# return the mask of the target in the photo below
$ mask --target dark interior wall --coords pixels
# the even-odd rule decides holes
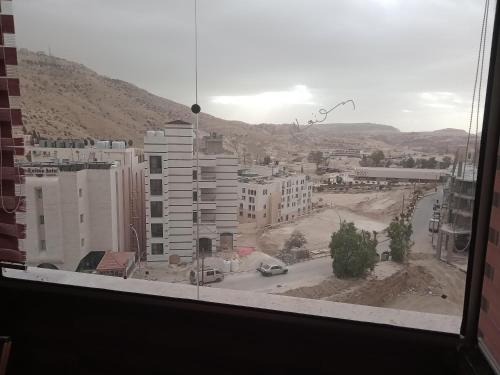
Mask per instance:
[[[454,374],[457,370],[457,337],[405,329],[262,311],[219,305],[63,286],[48,286],[40,283],[0,278],[0,292],[1,306],[0,335],[11,335],[13,342],[8,374],[114,374],[217,373],[287,374],[291,373],[384,374]]]

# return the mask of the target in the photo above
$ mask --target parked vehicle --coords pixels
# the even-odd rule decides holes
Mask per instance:
[[[257,270],[258,271],[264,276],[269,276],[281,274],[285,274],[289,271],[288,270],[287,268],[281,265],[277,264],[267,264],[261,263],[261,264]]]
[[[429,220],[429,232],[433,232],[435,233],[439,232],[439,219],[436,219],[434,218]]]
[[[199,286],[207,283],[218,282],[222,281],[224,278],[224,274],[220,270],[210,267],[206,267],[203,271],[199,273]],[[196,286],[197,279],[196,270],[190,270],[190,283]]]

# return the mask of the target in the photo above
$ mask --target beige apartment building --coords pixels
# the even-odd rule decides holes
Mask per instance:
[[[309,177],[303,174],[285,174],[281,172],[279,174],[264,176],[256,176],[251,172],[240,176],[238,186],[239,210],[239,223],[256,223],[257,227],[262,227],[279,223],[293,221],[299,217],[310,212],[312,208],[312,188],[313,184]]]
[[[178,120],[170,122],[161,130],[147,132],[144,140],[145,156],[147,161],[146,174],[146,186],[147,260],[155,262],[184,263],[191,263],[196,256],[196,238],[199,230],[199,252],[208,256],[219,250],[232,251],[234,244],[234,237],[237,231],[238,222],[237,215],[237,178],[238,162],[236,156],[223,150],[223,137],[213,134],[200,140],[199,168],[194,150],[195,139],[192,124]]]
[[[64,163],[82,163],[103,162],[112,163],[116,182],[116,189],[115,193],[118,204],[117,209],[118,226],[116,227],[118,242],[117,250],[124,251],[130,251],[138,253],[137,245],[138,243],[143,260],[145,258],[146,238],[145,228],[146,224],[145,215],[145,187],[144,183],[145,169],[144,153],[142,149],[128,147],[124,141],[95,141],[94,145],[86,145],[84,140],[75,139],[57,140],[40,140],[38,145],[26,147],[28,157],[32,163],[43,163],[47,162]]]
[[[117,179],[118,171],[115,164],[107,162],[64,162],[47,162],[45,163],[29,163],[22,165],[26,175],[25,192],[27,208],[26,213],[27,232],[24,247],[27,253],[28,265],[36,266],[47,264],[55,266],[59,269],[75,271],[81,259],[91,251],[123,251],[119,244],[124,242],[126,233],[119,230],[122,212],[118,193],[121,189]]]

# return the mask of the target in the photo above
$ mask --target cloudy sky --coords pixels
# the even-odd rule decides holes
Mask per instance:
[[[321,108],[328,108],[345,99],[356,101],[356,111],[346,105],[331,113],[330,122],[373,122],[393,125],[405,131],[430,130],[451,127],[466,129],[468,124],[484,0],[199,0],[199,102],[204,111],[219,117],[257,123],[263,122],[288,123],[298,120],[303,125]],[[194,103],[194,45],[193,0],[17,0],[15,5],[18,45],[36,51],[51,51],[55,55],[84,64],[101,74],[131,82],[156,94],[187,105]],[[488,47],[493,21],[493,5],[491,5]]]

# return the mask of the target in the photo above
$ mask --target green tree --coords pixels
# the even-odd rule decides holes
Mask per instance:
[[[403,168],[414,168],[416,163],[415,164],[415,160],[410,156],[410,157],[403,160],[402,163]]]
[[[411,236],[413,232],[411,222],[407,222],[402,218],[396,217],[391,223],[388,228],[387,232],[390,239],[390,245],[389,245],[391,256],[393,261],[399,262],[403,262],[406,258],[410,249],[413,244],[411,240]]]
[[[128,142],[128,147],[132,147],[133,145],[133,140],[129,139]]]
[[[297,247],[298,248],[302,247],[307,243],[307,239],[305,237],[303,233],[298,230],[294,230],[290,236],[286,241],[284,245],[284,250],[288,251],[293,248]]]
[[[354,277],[362,277],[369,269],[373,269],[378,257],[376,250],[377,242],[375,234],[372,236],[369,232],[358,230],[352,222],[348,222],[342,221],[339,230],[333,233],[331,237],[330,247],[331,257],[333,258],[332,265],[334,274],[339,278]]]
[[[319,166],[323,161],[323,153],[320,151],[311,151],[308,156],[308,161],[316,164],[316,168],[320,167]]]
[[[448,156],[445,156],[439,164],[439,168],[443,169],[447,169],[451,164],[452,163],[452,159]]]
[[[385,157],[384,153],[380,150],[374,150],[370,156],[371,160],[372,159],[375,166],[380,166],[381,162],[381,161],[385,159]]]
[[[343,178],[339,175],[337,175],[336,178],[336,183],[338,184],[342,184],[343,182]]]
[[[265,155],[264,158],[263,163],[264,165],[268,165],[271,164],[271,157],[269,155]]]

